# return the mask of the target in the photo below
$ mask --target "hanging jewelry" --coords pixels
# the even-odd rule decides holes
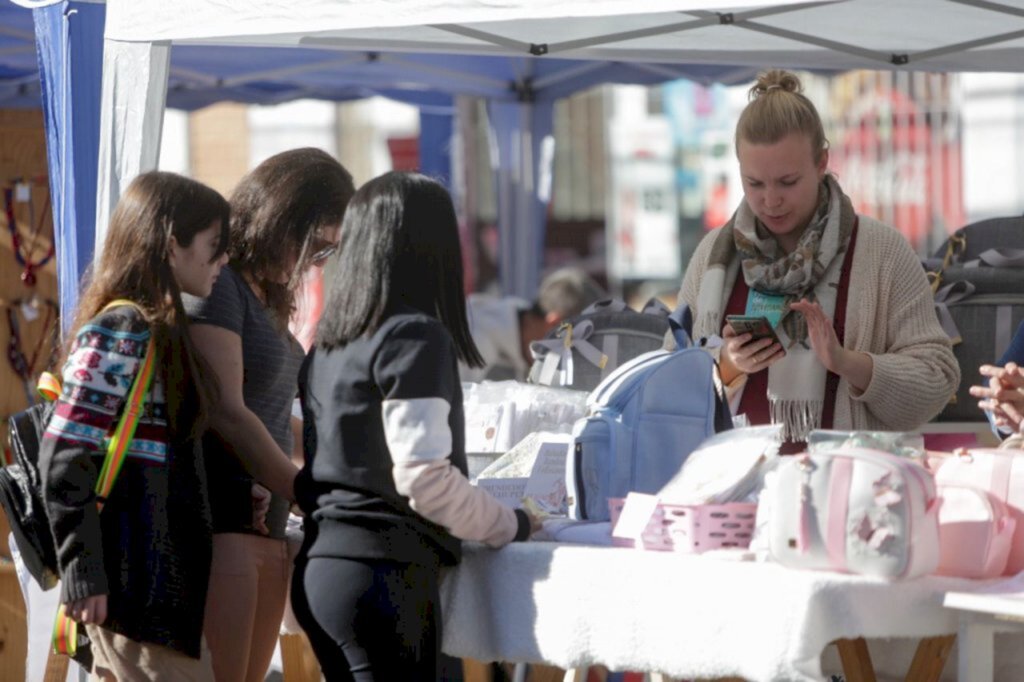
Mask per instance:
[[[22,381],[29,406],[35,403],[34,378],[38,373],[36,365],[42,353],[43,348],[51,339],[59,309],[54,301],[48,298],[44,300],[46,311],[42,332],[29,360],[23,349],[17,310],[22,301],[17,300],[8,305],[6,310],[9,332],[9,338],[7,350],[8,361],[13,371]],[[48,365],[53,365],[56,344],[51,343],[51,351],[49,357]]]
[[[12,250],[17,261],[23,268],[20,278],[27,287],[34,287],[37,282],[35,271],[43,267],[51,260],[55,253],[55,240],[51,240],[50,247],[44,256],[38,261],[32,260],[37,242],[49,211],[49,196],[44,203],[44,207],[37,221],[33,221],[34,214],[29,194],[29,203],[31,238],[31,243],[27,254],[23,252],[20,232],[17,226],[14,213],[14,197],[12,188],[4,188],[5,211],[8,227],[12,241]]]

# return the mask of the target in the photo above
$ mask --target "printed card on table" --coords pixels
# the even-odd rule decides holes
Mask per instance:
[[[467,453],[506,453],[515,443],[511,442],[516,403],[509,401],[496,404],[475,405],[465,411],[466,440],[465,447]]]
[[[478,487],[486,490],[501,503],[511,508],[521,508],[528,479],[524,477],[513,477],[511,478],[494,478],[478,479],[476,483]]]
[[[612,530],[612,537],[626,539],[639,543],[643,534],[656,510],[659,502],[659,497],[655,495],[643,494],[630,491],[627,496],[621,513],[615,526]]]
[[[567,495],[565,479],[566,461],[571,443],[571,438],[567,435],[561,437],[552,435],[539,445],[536,459],[525,489],[524,496],[533,499],[541,511],[554,515],[566,515],[568,510],[567,505]]]

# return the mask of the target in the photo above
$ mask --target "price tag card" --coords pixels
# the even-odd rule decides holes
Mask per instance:
[[[524,477],[515,478],[496,478],[478,479],[476,485],[480,488],[487,490],[491,495],[504,505],[511,508],[521,508],[528,479]]]
[[[639,542],[647,526],[656,510],[659,499],[656,495],[629,492],[625,501],[624,506],[616,524],[612,531],[612,537],[627,539]]]

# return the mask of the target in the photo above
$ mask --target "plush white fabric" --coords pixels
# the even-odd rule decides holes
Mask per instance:
[[[777,565],[680,554],[532,542],[512,544],[498,551],[468,545],[462,563],[443,580],[444,649],[448,654],[485,660],[544,662],[564,668],[600,663],[614,670],[653,671],[684,678],[740,676],[753,681],[821,681],[821,655],[831,641],[841,638],[925,637],[956,633],[958,614],[941,606],[944,591],[976,588],[991,583],[933,576],[910,581],[895,582],[823,572],[795,571]],[[914,641],[906,640],[912,656]],[[951,661],[946,676],[956,669]]]

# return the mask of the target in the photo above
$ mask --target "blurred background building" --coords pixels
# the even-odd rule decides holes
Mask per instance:
[[[540,191],[550,197],[544,269],[577,263],[627,298],[675,291],[690,253],[705,231],[725,223],[743,197],[732,139],[736,118],[747,100],[746,88],[677,81],[658,87],[602,86],[557,103],[554,136],[545,147],[548,170],[542,174]],[[801,74],[808,94],[824,116],[831,149],[831,167],[859,210],[895,225],[922,255],[933,252],[952,230],[979,219],[1024,212],[1024,76],[1009,74],[940,74],[857,71],[837,75]],[[389,169],[417,169],[419,117],[414,108],[378,98],[339,104],[306,100],[272,107],[220,104],[189,114],[168,110],[160,166],[190,175],[228,193],[244,172],[275,152],[301,145],[317,146],[337,156],[361,183]],[[456,198],[463,226],[467,265],[467,291],[496,288],[497,238],[495,188],[491,176],[494,143],[483,102],[465,97],[457,102],[452,177],[445,179]]]

